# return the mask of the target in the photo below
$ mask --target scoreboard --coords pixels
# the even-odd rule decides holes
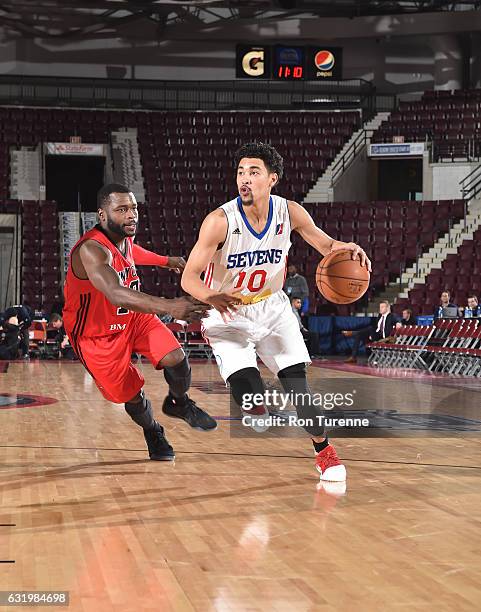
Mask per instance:
[[[304,78],[305,74],[305,52],[303,47],[287,47],[278,45],[274,47],[274,56],[272,76],[273,79],[286,80],[299,80]]]
[[[236,78],[286,80],[342,80],[342,48],[337,48],[321,46],[277,45],[273,46],[257,45],[242,45],[238,44],[236,50]]]

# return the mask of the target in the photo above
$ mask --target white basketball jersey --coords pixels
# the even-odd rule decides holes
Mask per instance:
[[[240,197],[223,204],[220,208],[225,212],[228,223],[227,235],[222,248],[217,251],[205,272],[204,281],[207,286],[217,291],[233,293],[239,296],[245,304],[255,303],[281,290],[284,284],[288,252],[291,245],[290,235],[291,231],[287,199],[271,194],[267,223],[259,234],[251,227],[243,209]]]

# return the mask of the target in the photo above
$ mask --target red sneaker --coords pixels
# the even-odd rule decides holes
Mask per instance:
[[[327,447],[316,455],[316,468],[320,474],[320,479],[324,481],[338,482],[342,482],[346,480],[346,471],[345,466],[341,463],[333,446],[332,447],[329,443]]]

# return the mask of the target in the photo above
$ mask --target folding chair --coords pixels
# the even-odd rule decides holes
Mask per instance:
[[[479,324],[474,333],[474,338],[473,342],[470,347],[466,351],[466,370],[464,371],[464,375],[471,376],[481,376],[481,324]]]
[[[443,325],[443,331],[447,331],[444,340],[440,346],[430,346],[429,351],[432,355],[432,361],[428,369],[431,372],[439,372],[443,371],[450,353],[449,349],[457,347],[458,343],[462,337],[460,335],[460,331],[464,324],[464,320],[449,322],[449,325]]]
[[[47,321],[33,321],[33,322],[29,329],[29,355],[30,353],[34,356],[41,357],[45,354],[47,337]]]
[[[188,357],[191,355],[196,356],[205,357],[210,360],[212,356],[212,350],[207,340],[204,338],[203,333],[202,325],[200,321],[195,321],[195,322],[188,324],[185,330],[186,343],[185,344],[185,351]]]
[[[409,368],[420,367],[424,369],[428,368],[424,355],[429,341],[434,332],[434,327],[430,326],[404,326],[396,330],[394,337],[395,339],[394,343],[370,343],[366,346],[373,351],[367,363],[375,363],[383,367],[388,367]]]
[[[416,326],[404,326],[399,331],[399,339],[397,343],[393,348],[394,349],[391,354],[391,358],[389,364],[392,367],[408,367],[408,357],[410,348],[416,344],[418,337],[415,331]]]
[[[409,368],[421,367],[423,369],[427,369],[427,365],[423,356],[427,344],[435,329],[431,326],[416,326],[408,326],[407,332],[408,334],[408,340],[405,345],[401,348],[398,367]]]
[[[473,376],[481,377],[481,325],[479,325],[476,334],[476,341],[473,348],[467,349],[467,354],[469,359],[469,363],[466,375]]]
[[[377,365],[381,367],[387,367],[393,361],[393,355],[400,345],[404,344],[406,340],[405,328],[401,327],[396,329],[394,335],[395,340],[394,343],[388,343],[379,341],[375,342],[368,342],[365,347],[371,350],[368,360],[368,365]]]
[[[179,342],[183,348],[185,348],[186,342],[186,329],[185,325],[180,323],[174,322],[166,323],[166,327],[172,332]]]
[[[442,365],[441,370],[451,374],[460,374],[466,370],[469,360],[467,351],[476,344],[477,338],[477,330],[478,322],[474,320],[468,320],[454,333],[453,342],[453,346],[443,347],[440,358]]]

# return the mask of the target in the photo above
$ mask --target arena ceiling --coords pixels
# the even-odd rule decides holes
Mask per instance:
[[[352,18],[366,16],[405,14],[445,11],[479,10],[481,1],[471,1],[455,2],[443,0],[391,1],[363,0],[196,0],[189,2],[178,0],[49,0],[38,2],[30,0],[0,0],[0,27],[11,35],[26,38],[81,38],[99,36],[114,36],[121,31],[125,36],[125,27],[134,22],[145,21],[155,24],[159,38],[168,38],[168,29],[181,23],[198,30],[223,22],[239,19],[263,20],[284,18],[341,17]]]

